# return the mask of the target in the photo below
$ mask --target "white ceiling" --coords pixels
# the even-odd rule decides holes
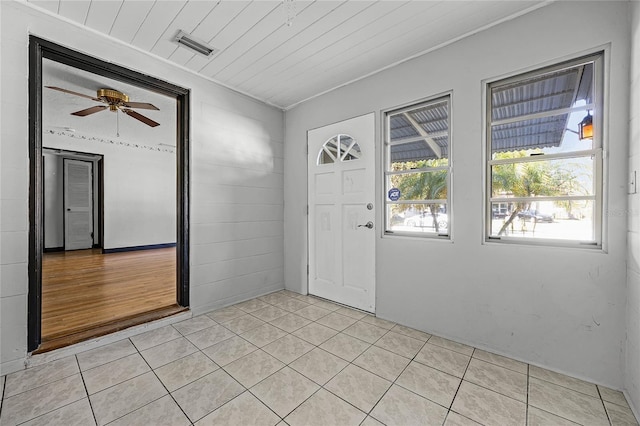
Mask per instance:
[[[94,74],[50,60],[43,59],[43,86],[53,86],[73,91],[82,94],[95,97],[98,89],[105,88],[115,89],[126,94],[132,102],[145,102],[153,104],[158,110],[139,109],[135,111],[161,124],[153,128],[121,112],[112,112],[107,109],[84,117],[72,116],[72,112],[103,104],[99,102],[44,87],[42,92],[43,110],[43,131],[63,132],[78,137],[96,136],[110,140],[137,143],[153,146],[176,146],[176,99],[134,86]]]
[[[244,1],[238,0],[207,1],[163,0],[153,1],[111,0],[28,0],[28,3],[137,47],[234,89],[276,106],[286,109],[315,96],[482,29],[493,24],[529,11],[548,3],[539,1],[382,1],[359,0],[355,1],[265,0]],[[196,54],[172,41],[179,29],[221,50],[210,58]],[[287,25],[287,17],[293,17],[292,25]]]

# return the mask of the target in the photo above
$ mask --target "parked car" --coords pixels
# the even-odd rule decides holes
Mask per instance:
[[[435,228],[434,224],[433,215],[429,212],[422,212],[422,213],[409,217],[404,220],[404,225],[414,227],[431,227]],[[439,229],[448,229],[448,216],[444,213],[437,213],[436,216]]]
[[[390,223],[392,226],[397,225],[403,225],[405,220],[404,215],[395,213],[397,214],[393,214],[390,219]]]
[[[494,207],[492,210],[492,217],[497,219],[501,219],[507,217],[509,214],[507,208],[500,208]]]
[[[535,220],[537,222],[546,222],[550,223],[554,222],[552,215],[548,214],[535,210],[526,210],[518,213],[516,216],[522,220],[527,221]]]

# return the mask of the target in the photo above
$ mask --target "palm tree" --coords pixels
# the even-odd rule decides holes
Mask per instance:
[[[392,185],[400,190],[404,200],[430,200],[441,199],[445,202],[447,195],[447,170],[436,170],[434,171],[419,171],[418,172],[392,176]],[[448,164],[446,159],[413,162],[395,163],[393,169],[396,170],[406,170],[421,169],[427,167],[437,167]],[[432,217],[436,233],[439,232],[440,226],[438,219],[439,208],[439,204],[428,204],[427,206]]]
[[[550,196],[562,194],[565,185],[562,180],[573,181],[573,179],[567,179],[566,173],[560,174],[557,167],[546,161],[536,161],[532,162],[526,162],[503,164],[493,166],[491,171],[492,185],[492,191],[494,196],[499,193],[507,193],[515,197]],[[514,209],[497,234],[502,236],[520,212],[530,208],[530,203],[524,202],[514,202]],[[521,158],[530,156],[529,151],[517,151],[500,153],[496,154],[496,159],[511,158]]]

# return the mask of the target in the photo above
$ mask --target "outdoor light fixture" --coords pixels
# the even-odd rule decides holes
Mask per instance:
[[[592,117],[589,111],[588,113],[578,125],[579,129],[579,139],[581,140],[588,139],[592,139],[593,135],[593,130]]]

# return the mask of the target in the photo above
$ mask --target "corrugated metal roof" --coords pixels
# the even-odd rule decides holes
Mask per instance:
[[[392,143],[406,139],[419,138],[421,135],[405,116],[405,114],[409,116],[420,125],[423,131],[430,135],[434,135],[433,140],[440,148],[441,152],[440,158],[448,158],[448,103],[444,101],[427,105],[418,109],[396,114],[390,117],[390,134]],[[423,160],[439,158],[425,140],[412,140],[412,141],[391,146],[391,162]]]
[[[571,107],[578,100],[583,99],[590,103],[592,95],[593,65],[588,64],[565,69],[528,79],[493,87],[491,91],[492,105],[491,118],[495,121],[527,116],[531,114],[547,112]],[[442,158],[448,157],[448,136],[441,135],[448,130],[448,104],[443,101],[414,110],[390,116],[391,162],[413,161],[439,158],[424,140],[418,140],[421,136],[404,114],[408,114],[428,135],[438,135],[433,139],[441,149]],[[560,146],[562,141],[569,117],[569,113],[493,126],[491,136],[492,153]],[[408,139],[406,143],[399,143],[403,139]]]

